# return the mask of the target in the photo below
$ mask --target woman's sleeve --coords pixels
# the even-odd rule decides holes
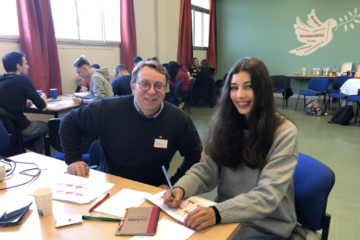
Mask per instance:
[[[177,186],[183,188],[185,192],[185,197],[189,197],[191,196],[200,194],[211,191],[217,186],[220,176],[221,167],[219,163],[218,163],[213,160],[202,151],[201,159],[199,163],[195,164],[187,171],[185,175],[178,180],[174,186],[175,187]]]
[[[222,202],[215,205],[221,216],[221,223],[240,222],[244,222],[262,219],[276,210],[287,193],[290,184],[293,184],[293,175],[297,162],[298,157],[297,130],[295,126],[290,121],[279,128],[275,136],[275,140],[269,153],[270,154],[268,162],[262,170],[260,176],[257,186],[248,192]]]

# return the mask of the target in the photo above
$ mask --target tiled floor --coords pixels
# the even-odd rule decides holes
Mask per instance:
[[[337,104],[332,104],[330,111],[328,116],[315,117],[307,116],[303,110],[302,104],[299,104],[297,112],[294,111],[295,103],[295,99],[289,99],[288,108],[282,111],[282,98],[276,98],[276,102],[281,112],[291,119],[298,128],[299,136],[299,152],[309,155],[319,160],[328,166],[335,172],[336,180],[335,185],[330,194],[328,202],[327,211],[332,217],[331,221],[329,238],[330,240],[347,239],[359,239],[357,232],[360,225],[360,125],[352,122],[350,126],[343,126],[327,123],[338,109]],[[191,106],[192,119],[199,132],[202,139],[206,136],[209,122],[216,108],[211,109],[207,106],[199,105],[201,106]],[[182,162],[182,157],[177,153],[170,167],[169,173],[170,177],[176,170]],[[201,195],[208,199],[213,200],[216,195],[216,189],[214,191]]]

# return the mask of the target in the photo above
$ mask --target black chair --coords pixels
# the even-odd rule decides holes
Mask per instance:
[[[49,133],[49,137],[48,135],[46,142],[45,140],[45,150],[47,151],[46,149],[49,149],[48,151],[50,152],[50,145],[51,146],[58,152],[55,158],[60,160],[64,160],[65,158],[64,154],[62,149],[60,136],[59,134],[59,130],[61,119],[59,118],[53,118],[48,121]],[[88,154],[83,154],[82,159],[85,162],[89,162],[89,154],[87,153]]]
[[[101,154],[101,149],[100,140],[97,140],[91,144],[89,151],[89,160],[88,165],[91,166],[95,165],[99,166],[100,162]]]
[[[292,90],[290,84],[290,78],[287,77],[283,75],[273,75],[275,76],[271,76],[271,78],[273,82],[273,93],[282,93],[283,95],[283,102],[282,109],[284,109],[285,103],[286,101],[286,108],[288,105],[288,99],[292,94],[293,96]]]
[[[179,94],[179,96],[183,98],[185,102],[185,106],[187,106],[187,108],[189,112],[189,113],[191,117],[191,113],[189,107],[189,103],[191,99],[193,90],[194,88],[194,84],[196,80],[195,78],[194,78],[190,80],[191,82],[190,86],[188,91],[184,92]]]
[[[297,218],[297,222],[309,229],[316,232],[322,229],[322,235],[321,240],[327,240],[330,226],[331,215],[326,213],[327,202],[329,194],[335,183],[335,174],[331,169],[319,161],[309,156],[299,153],[298,163],[295,169],[293,178],[294,182],[295,198],[295,205]]]

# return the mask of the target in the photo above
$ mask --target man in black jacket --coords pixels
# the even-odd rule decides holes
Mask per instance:
[[[14,52],[5,53],[2,59],[4,68],[7,73],[3,75],[0,75],[0,107],[2,108],[13,117],[15,126],[21,130],[24,138],[30,136],[40,133],[43,134],[47,134],[49,130],[46,122],[38,121],[29,121],[23,113],[25,107],[31,107],[33,103],[39,110],[46,111],[46,105],[45,101],[48,97],[44,94],[42,92],[40,97],[31,80],[27,76],[29,66],[27,64],[25,56],[22,52]],[[37,153],[42,153],[44,146],[43,138],[39,138],[30,146],[24,146]]]
[[[151,60],[146,62],[142,62],[137,65],[132,73],[131,86],[133,95],[103,99],[72,111],[63,118],[60,127],[60,136],[69,173],[85,177],[89,172],[86,168],[87,164],[81,161],[80,141],[82,132],[89,132],[99,136],[103,154],[98,170],[125,178],[168,189],[161,167],[163,164],[167,170],[175,153],[177,150],[185,159],[175,174],[170,180],[174,184],[194,164],[200,160],[202,147],[199,135],[190,117],[174,105],[163,101],[168,80],[168,72],[158,62]]]

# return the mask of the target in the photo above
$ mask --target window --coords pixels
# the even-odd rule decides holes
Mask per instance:
[[[51,5],[55,31],[56,38],[59,40],[71,41],[108,43],[109,42],[120,42],[120,0],[51,0]]]
[[[0,0],[0,38],[18,38],[19,34],[18,20],[17,15],[16,0]]]
[[[193,46],[195,47],[206,48],[208,47],[209,35],[209,1],[199,0],[192,0],[192,24]]]

